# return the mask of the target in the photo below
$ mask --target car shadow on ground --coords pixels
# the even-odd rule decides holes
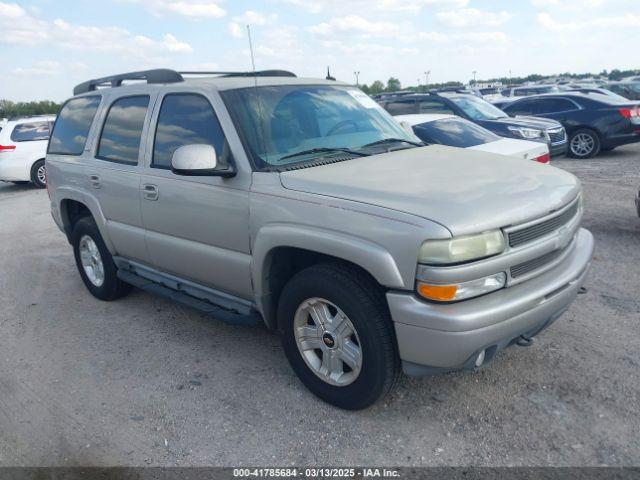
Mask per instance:
[[[14,193],[28,191],[38,190],[39,189],[29,182],[21,183],[16,183],[0,181],[0,194],[9,193]]]

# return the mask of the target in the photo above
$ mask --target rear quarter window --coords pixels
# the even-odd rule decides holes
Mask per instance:
[[[92,123],[101,100],[101,96],[89,96],[69,100],[63,107],[54,126],[54,130],[51,136],[48,153],[64,155],[80,155],[84,150],[88,134]]]
[[[15,126],[10,136],[11,140],[15,142],[38,141],[49,140],[49,125],[47,121],[42,121],[40,122],[22,123]]]

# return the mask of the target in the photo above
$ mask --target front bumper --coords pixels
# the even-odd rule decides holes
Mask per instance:
[[[451,304],[434,304],[421,301],[412,293],[388,292],[387,298],[396,333],[399,351],[405,373],[412,375],[419,375],[465,368],[473,368],[477,355],[485,349],[485,364],[500,350],[514,343],[521,335],[534,336],[549,325],[567,309],[575,298],[586,277],[593,256],[594,244],[593,236],[586,229],[580,229],[576,237],[574,250],[564,260],[553,268],[538,276],[524,282],[478,298]]]
[[[564,142],[556,145],[548,144],[549,145],[550,155],[552,159],[562,158],[560,157],[566,156],[568,149],[568,142],[566,141]]]

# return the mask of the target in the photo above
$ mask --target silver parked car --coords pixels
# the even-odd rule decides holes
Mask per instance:
[[[572,174],[546,165],[438,145],[424,146],[359,89],[333,81],[298,78],[284,71],[232,73],[194,77],[169,70],[149,70],[88,81],[75,88],[75,96],[65,103],[54,126],[46,159],[53,218],[72,244],[79,272],[90,293],[102,300],[113,300],[126,294],[132,285],[196,307],[226,322],[248,324],[261,322],[280,332],[287,359],[304,384],[320,398],[346,409],[365,408],[390,390],[399,371],[414,375],[483,367],[508,345],[531,343],[531,338],[554,322],[572,303],[587,274],[594,247],[592,235],[580,226],[582,214],[581,185]]]

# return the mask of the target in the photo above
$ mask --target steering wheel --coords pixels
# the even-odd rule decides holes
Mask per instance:
[[[358,131],[358,127],[357,123],[353,120],[344,120],[339,122],[330,129],[325,135],[325,136],[329,136],[333,134],[338,130],[348,125],[352,125],[355,129],[357,131]]]

